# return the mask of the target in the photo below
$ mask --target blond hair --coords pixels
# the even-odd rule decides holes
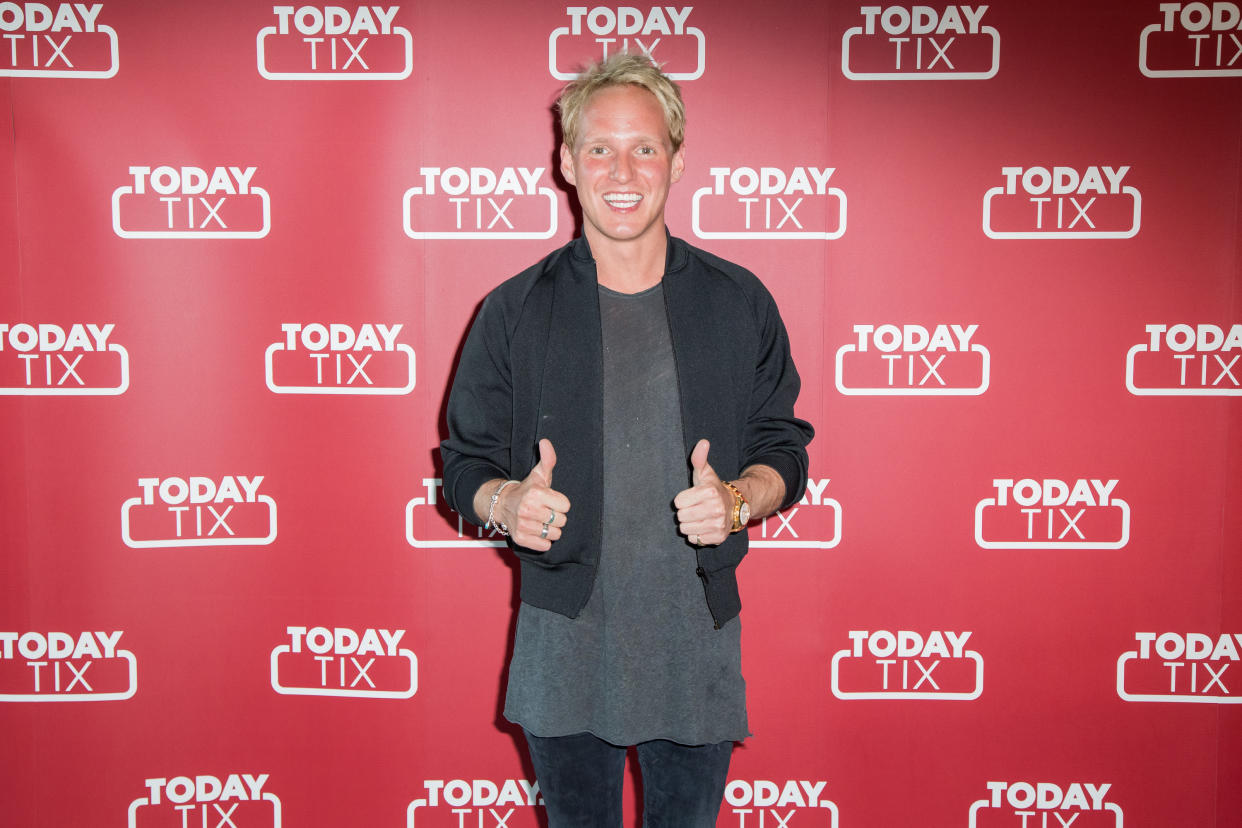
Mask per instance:
[[[620,52],[586,67],[582,73],[564,88],[557,101],[564,143],[572,150],[576,147],[580,134],[582,111],[592,95],[603,89],[616,86],[632,85],[645,89],[654,95],[662,108],[669,137],[674,153],[680,149],[684,140],[685,124],[685,113],[679,86],[665,75],[647,56]]]

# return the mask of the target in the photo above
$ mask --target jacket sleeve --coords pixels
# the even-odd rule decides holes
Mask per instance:
[[[481,523],[473,508],[473,499],[479,488],[491,479],[511,477],[511,459],[512,377],[507,330],[501,301],[493,291],[485,300],[464,344],[447,403],[448,437],[441,444],[444,495],[449,506],[471,522]]]
[[[803,496],[808,474],[808,456],[805,448],[815,434],[812,425],[794,416],[794,404],[800,391],[800,379],[792,359],[787,333],[774,301],[765,288],[756,304],[756,319],[758,339],[748,419],[744,430],[742,467],[757,464],[769,465],[780,474],[785,484],[785,496],[780,508],[785,509],[797,502]]]

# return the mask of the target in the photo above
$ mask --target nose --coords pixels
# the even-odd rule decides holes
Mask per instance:
[[[614,158],[610,173],[610,177],[614,180],[619,181],[628,181],[632,176],[632,161],[628,155],[624,153],[618,153]]]

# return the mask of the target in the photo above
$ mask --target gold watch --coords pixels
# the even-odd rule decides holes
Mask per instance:
[[[737,487],[728,481],[720,481],[729,489],[733,496],[732,525],[729,531],[734,534],[745,528],[750,518],[750,505]]]

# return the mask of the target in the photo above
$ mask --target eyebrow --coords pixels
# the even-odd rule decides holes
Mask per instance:
[[[638,143],[649,143],[663,146],[667,143],[672,143],[668,139],[660,138],[655,136],[647,135],[627,136],[620,136],[620,141],[632,141]],[[592,136],[588,135],[582,136],[579,140],[581,144],[594,143],[607,143],[618,139],[618,136],[610,133],[598,136]]]

